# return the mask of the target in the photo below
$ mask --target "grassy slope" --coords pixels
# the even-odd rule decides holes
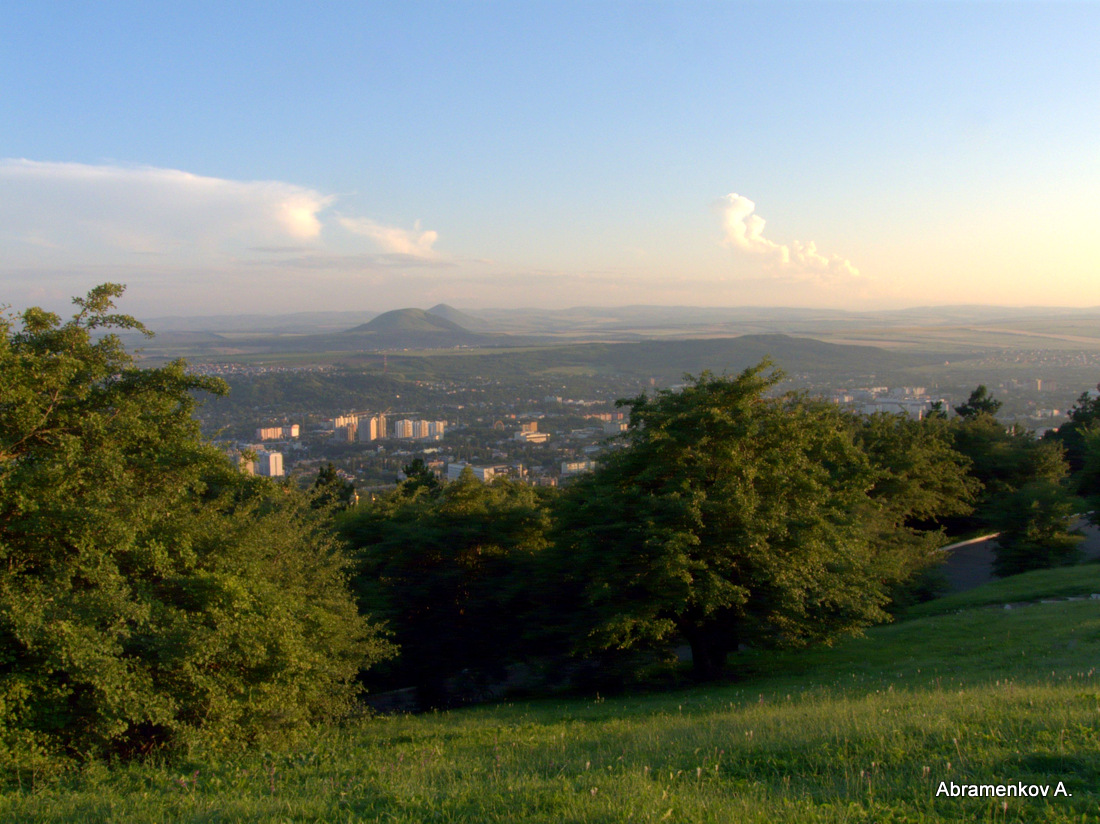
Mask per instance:
[[[531,702],[417,717],[386,718],[320,734],[295,753],[161,767],[96,768],[69,782],[9,793],[0,800],[0,819],[8,821],[180,821],[761,822],[1100,821],[1100,688],[1093,667],[1100,659],[1100,602],[1076,601],[1003,609],[972,608],[957,614],[924,617],[881,628],[832,649],[749,658],[739,684],[633,698]],[[935,798],[939,782],[1064,784],[1073,797],[1021,800]],[[1009,601],[1029,600],[1049,594],[1050,580],[1006,594]]]
[[[907,611],[906,617],[913,618],[942,614],[984,606],[1014,604],[1045,599],[1080,597],[1087,598],[1094,594],[1100,594],[1100,564],[1091,563],[1077,566],[1033,571],[996,581],[976,589],[958,593],[915,606]]]

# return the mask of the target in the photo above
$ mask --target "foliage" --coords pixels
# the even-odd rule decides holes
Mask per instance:
[[[935,565],[943,560],[936,550],[946,542],[944,524],[971,512],[981,486],[969,473],[971,462],[953,448],[953,441],[946,414],[929,416],[919,422],[903,414],[876,413],[869,416],[853,416],[856,443],[872,463],[876,474],[868,493],[879,509],[874,517],[866,516],[865,527],[876,532],[875,540],[881,548],[891,547],[898,562],[904,565],[890,596],[892,613],[937,596],[947,587],[947,581]]]
[[[422,458],[416,458],[402,469],[405,475],[405,480],[400,487],[400,493],[404,496],[415,496],[422,488],[429,497],[437,497],[443,485],[433,471],[427,466]]]
[[[333,462],[329,462],[319,470],[318,475],[310,489],[313,508],[343,510],[353,505],[356,495],[354,485],[340,477]]]
[[[944,401],[940,400],[935,400],[931,405],[925,416],[926,419],[946,420],[948,416]]]
[[[998,575],[1009,575],[1028,570],[1074,562],[1079,538],[1072,530],[1072,518],[1079,503],[1070,493],[1068,470],[1061,443],[1051,439],[1037,440],[1031,433],[1016,427],[1004,427],[990,413],[980,412],[951,421],[955,448],[971,461],[971,474],[983,487],[973,519],[958,519],[953,525],[957,531],[977,529],[999,532],[994,569]]]
[[[1048,479],[1039,479],[1027,483],[996,501],[995,522],[1000,528],[993,565],[995,575],[1003,577],[1027,571],[1075,564],[1079,557],[1077,546],[1084,536],[1071,531],[1071,524],[1079,508],[1079,501],[1069,494],[1064,484]]]
[[[387,620],[402,651],[391,678],[396,686],[417,685],[424,704],[443,703],[443,680],[465,669],[495,668],[521,652],[523,617],[529,607],[527,589],[534,557],[546,547],[549,524],[548,508],[533,488],[501,478],[484,485],[467,468],[459,479],[436,489],[422,482],[416,472],[391,495],[359,509],[342,522],[342,531],[354,548],[357,566],[356,584],[361,604]]]
[[[1089,511],[1090,519],[1094,525],[1100,526],[1100,422],[1082,431],[1083,451],[1083,462],[1081,470],[1076,474],[1074,479],[1078,494],[1082,496]]]
[[[1048,439],[1064,447],[1067,464],[1072,473],[1069,484],[1080,498],[1092,524],[1100,525],[1100,393],[1094,396],[1083,392],[1069,413],[1069,420],[1053,433],[1048,434]]]
[[[1001,407],[1003,403],[989,395],[987,388],[983,385],[979,385],[970,395],[966,403],[954,408],[956,413],[964,419],[973,419],[983,415],[995,416]]]
[[[102,328],[141,328],[134,319],[109,312],[122,287],[106,283],[76,302],[80,311],[68,322],[36,308],[23,311],[18,332],[12,320],[0,321],[0,660],[0,748],[10,769],[42,757],[132,755],[165,747],[236,746],[251,741],[277,742],[316,722],[342,714],[353,700],[357,667],[383,656],[388,648],[371,625],[358,615],[346,588],[345,561],[304,497],[290,488],[240,474],[223,454],[200,439],[193,416],[197,391],[223,392],[220,382],[188,375],[181,361],[159,369],[137,369],[113,333],[95,337]]]
[[[971,461],[955,449],[951,432],[943,417],[931,417],[919,422],[903,414],[876,413],[871,416],[854,416],[855,443],[870,461],[875,473],[868,495],[877,505],[880,528],[878,542],[921,547],[928,553],[943,541],[940,520],[971,513],[981,485],[970,475]]]
[[[1036,440],[1030,432],[1017,428],[1007,428],[988,415],[954,420],[952,430],[955,448],[971,462],[970,475],[981,484],[982,490],[977,513],[978,518],[989,524],[993,518],[990,508],[995,501],[1013,493],[1025,484],[1041,480],[1059,482],[1066,477],[1067,469],[1060,445],[1054,442]]]
[[[873,460],[857,445],[851,420],[832,405],[792,395],[766,397],[781,377],[765,362],[731,379],[702,375],[679,391],[663,391],[631,400],[628,447],[608,455],[594,474],[572,485],[565,495],[557,532],[558,550],[584,594],[577,618],[589,626],[584,645],[594,648],[630,648],[680,635],[690,643],[697,676],[713,677],[739,643],[757,646],[827,642],[883,619],[890,585],[910,575],[926,551],[922,541],[882,540],[914,517],[932,517],[944,507],[936,496],[951,497],[951,485],[906,502],[887,485],[905,489],[923,470],[909,478],[890,469],[891,460],[920,452],[918,434],[910,446],[886,447],[887,431],[896,427],[895,439],[908,430],[887,419],[868,422],[863,439],[878,446]],[[966,491],[966,482],[958,474],[952,480],[959,495]],[[923,445],[943,449],[943,442],[933,438]]]
[[[1068,413],[1069,420],[1064,423],[1054,432],[1049,434],[1048,438],[1062,444],[1065,449],[1066,457],[1072,472],[1079,472],[1084,468],[1086,461],[1086,432],[1100,427],[1100,384],[1095,395],[1086,392],[1082,393]]]

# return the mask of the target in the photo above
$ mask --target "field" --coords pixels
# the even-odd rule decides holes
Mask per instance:
[[[1100,658],[1100,600],[1039,601],[1049,597],[1100,592],[1100,565],[1011,578],[942,603],[950,614],[915,616],[830,649],[744,657],[739,680],[731,685],[640,696],[533,701],[427,715],[369,719],[317,735],[293,752],[113,768],[96,766],[58,781],[23,775],[22,786],[0,797],[0,821],[207,822],[830,822],[1100,822],[1100,682],[1094,669]],[[1046,786],[1046,798],[937,796],[952,785]]]

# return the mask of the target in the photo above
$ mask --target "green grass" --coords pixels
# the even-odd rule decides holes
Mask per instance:
[[[1079,601],[1028,605],[1010,611],[972,608],[958,614],[927,616],[887,626],[829,649],[741,657],[741,680],[730,685],[635,697],[518,703],[414,717],[381,718],[319,733],[296,752],[159,765],[95,766],[75,776],[7,792],[0,800],[0,821],[220,822],[785,822],[1100,822],[1100,683],[1093,668],[1100,659],[1100,602]],[[1064,784],[1071,797],[1038,799],[936,798],[938,782]],[[1050,593],[1055,578],[1032,575],[1016,583],[1013,600],[1032,600]]]
[[[990,605],[1012,604],[1043,599],[1078,597],[1087,597],[1095,593],[1100,593],[1100,564],[1092,563],[1075,566],[1033,571],[993,582],[975,589],[947,596],[912,607],[906,611],[905,617],[909,618],[940,614]]]

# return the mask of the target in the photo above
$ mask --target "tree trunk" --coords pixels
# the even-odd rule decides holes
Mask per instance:
[[[728,635],[714,627],[707,626],[686,628],[683,633],[690,646],[692,654],[693,676],[697,681],[708,681],[718,679],[722,674],[731,644]]]

